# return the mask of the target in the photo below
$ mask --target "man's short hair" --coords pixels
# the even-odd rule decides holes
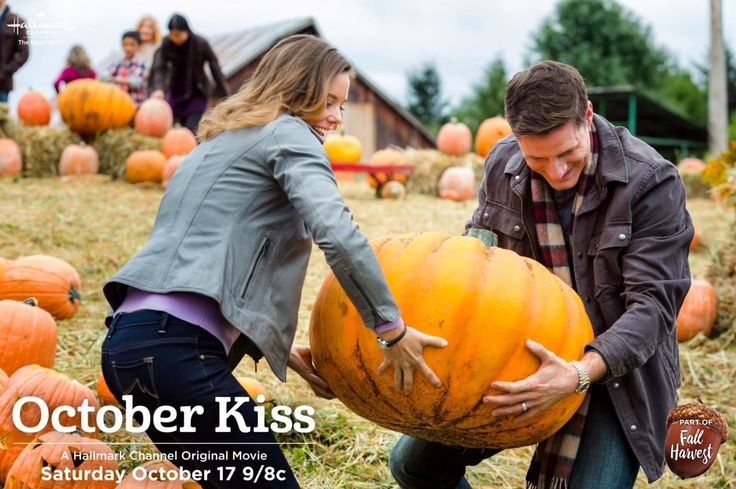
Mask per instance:
[[[554,129],[571,121],[577,126],[584,124],[587,107],[587,90],[582,77],[576,69],[566,64],[554,61],[542,61],[514,75],[507,85],[505,95],[505,115],[515,135],[543,135]]]
[[[137,44],[141,44],[141,39],[140,34],[136,31],[125,31],[122,36],[122,40],[129,38],[133,39]]]

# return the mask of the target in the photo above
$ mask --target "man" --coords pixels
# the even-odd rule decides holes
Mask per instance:
[[[594,113],[582,77],[572,66],[545,60],[515,75],[506,88],[505,113],[514,134],[498,142],[487,157],[477,208],[465,227],[492,230],[498,237],[500,246],[540,261],[579,292],[596,333],[580,361],[566,362],[539,344],[527,341],[527,348],[541,360],[537,373],[516,382],[494,382],[491,387],[502,394],[486,396],[482,402],[494,404],[493,415],[514,415],[523,421],[566,395],[590,388],[581,409],[558,433],[538,445],[527,476],[527,488],[624,489],[633,487],[640,465],[651,483],[663,474],[666,413],[676,404],[679,383],[679,363],[675,329],[676,315],[689,288],[688,246],[694,231],[685,206],[685,191],[674,166],[643,142]],[[451,447],[403,436],[392,451],[390,466],[401,488],[470,488],[464,477],[466,466],[476,465],[499,450]]]
[[[27,61],[29,54],[28,39],[24,20],[15,13],[10,11],[9,7],[4,0],[0,0],[0,102],[7,103],[8,99],[9,93],[13,88],[13,74]]]

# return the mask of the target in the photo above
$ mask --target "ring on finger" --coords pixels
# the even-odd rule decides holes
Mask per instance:
[[[526,402],[522,402],[521,405],[522,412],[526,412],[528,409]]]

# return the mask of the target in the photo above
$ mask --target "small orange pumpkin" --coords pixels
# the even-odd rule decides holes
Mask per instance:
[[[67,262],[59,258],[45,255],[34,255],[20,258],[12,262],[6,267],[0,280],[0,299],[6,299],[22,301],[30,297],[36,298],[40,307],[48,312],[57,319],[68,319],[74,316],[81,302],[81,284],[79,276],[75,269]]]
[[[10,375],[25,365],[36,364],[50,368],[54,366],[56,349],[57,331],[56,322],[48,312],[38,307],[35,299],[30,299],[23,302],[8,300],[0,300],[0,336],[3,346],[0,350],[0,368]]]
[[[347,135],[343,132],[340,134],[330,134],[325,139],[323,145],[329,161],[332,163],[359,163],[362,155],[362,146],[360,140],[353,136]],[[356,173],[344,171],[335,171],[335,176],[337,180],[353,180]]]
[[[165,100],[153,98],[149,98],[141,104],[135,116],[134,127],[136,131],[142,134],[155,137],[162,137],[173,127],[173,113],[171,107]]]
[[[117,469],[117,461],[114,453],[108,445],[100,441],[75,434],[70,434],[53,431],[38,436],[22,451],[8,473],[5,488],[10,489],[114,489],[116,485],[114,480],[99,480],[90,476],[95,470],[109,473]],[[44,468],[50,468],[52,480],[44,480]],[[61,482],[55,481],[54,477],[63,477]],[[64,477],[68,472],[72,473]]]
[[[199,484],[191,480],[183,480],[178,477],[179,472],[176,466],[168,460],[153,460],[140,465],[145,469],[147,475],[144,479],[136,478],[131,472],[127,475],[115,489],[202,489]],[[169,473],[174,477],[166,477],[163,481],[157,476],[162,470],[164,474]],[[150,476],[153,473],[157,475],[154,477]]]
[[[462,156],[469,152],[472,144],[472,134],[468,126],[452,117],[451,121],[443,125],[438,132],[436,139],[436,145],[438,150],[446,154],[457,156]]]
[[[699,279],[693,279],[691,285],[680,310],[676,322],[677,336],[678,342],[684,342],[690,340],[701,331],[705,336],[709,336],[717,317],[717,295],[715,289],[707,280]]]
[[[18,117],[24,124],[34,126],[43,126],[49,123],[51,115],[51,105],[42,93],[36,90],[32,90],[27,92],[20,97],[18,104]]]
[[[472,198],[475,194],[475,176],[472,169],[468,167],[456,166],[448,168],[443,172],[438,184],[439,194],[441,198],[460,202]]]
[[[181,127],[171,129],[165,134],[161,141],[161,150],[166,157],[167,158],[176,155],[186,155],[197,146],[196,138],[190,130],[186,128]]]
[[[23,450],[24,445],[14,445],[4,448],[0,447],[0,484],[5,483],[9,472],[13,464]]]
[[[701,244],[701,240],[700,236],[697,231],[697,230],[694,229],[694,234],[689,246],[689,251],[692,252]]]
[[[99,160],[97,152],[94,147],[83,144],[71,144],[64,148],[59,163],[59,175],[66,176],[70,175],[97,174],[99,170]]]
[[[485,119],[480,125],[476,133],[475,147],[476,153],[485,158],[495,143],[499,140],[511,134],[512,132],[510,125],[503,117],[496,116]]]
[[[170,180],[178,169],[185,157],[185,155],[175,155],[170,157],[169,157],[163,169],[162,174],[162,184],[163,188],[167,188]]]
[[[12,177],[20,174],[22,170],[22,158],[19,146],[17,144],[14,140],[7,138],[0,138],[0,178]]]
[[[115,396],[112,393],[107,385],[102,372],[100,372],[95,385],[98,397],[102,402],[104,404],[119,404],[119,402]]]
[[[75,408],[81,405],[84,400],[94,409],[93,415],[100,407],[91,389],[54,370],[34,365],[29,365],[19,369],[10,377],[5,390],[0,396],[0,437],[5,437],[4,443],[5,447],[14,447],[24,443],[31,442],[34,438],[49,432],[53,430],[50,420],[35,433],[26,433],[20,430],[13,421],[12,414],[15,405],[18,399],[29,396],[34,396],[43,400],[51,411],[60,406],[70,406]],[[41,409],[34,403],[25,403],[21,409],[20,416],[24,426],[37,426],[41,420]],[[64,411],[59,418],[61,424],[68,426],[81,426],[81,414],[75,410],[73,417]],[[96,433],[80,432],[85,436],[85,440],[96,437]],[[6,452],[5,457],[14,455]],[[17,487],[9,484],[5,487]]]
[[[704,169],[705,169],[706,165],[701,159],[689,157],[683,159],[678,163],[677,167],[680,172],[684,173],[697,174],[701,174]]]
[[[125,163],[126,174],[127,178],[130,183],[152,182],[161,182],[164,168],[166,164],[166,156],[158,150],[142,150],[140,151],[134,151],[127,159]]]
[[[268,401],[268,395],[266,390],[262,383],[255,378],[242,376],[237,378],[238,381],[241,385],[246,391],[252,401],[258,404],[266,404]],[[262,395],[264,400],[263,402],[258,402],[258,395]]]
[[[406,165],[406,158],[403,152],[397,149],[387,148],[375,152],[371,157],[368,164],[372,166],[386,166],[384,165],[399,166]],[[388,182],[388,175],[382,172],[378,172],[373,175],[368,174],[368,182],[371,187],[375,188]],[[398,173],[393,176],[394,180],[405,183],[407,179],[405,174]]]

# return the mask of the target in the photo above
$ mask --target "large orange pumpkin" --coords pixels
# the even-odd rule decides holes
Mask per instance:
[[[141,150],[135,151],[126,159],[125,166],[127,179],[130,183],[153,182],[161,182],[164,168],[166,164],[166,156],[158,150]]]
[[[40,307],[48,312],[57,319],[68,319],[74,316],[81,303],[81,284],[79,276],[75,269],[67,262],[59,258],[45,255],[34,255],[17,259],[8,265],[0,278],[0,299],[7,299],[21,301],[31,297],[36,298]]]
[[[51,114],[51,107],[48,101],[40,91],[33,90],[27,92],[20,97],[18,104],[18,117],[25,125],[40,126],[49,124]]]
[[[162,137],[173,127],[173,113],[171,107],[166,101],[161,99],[149,98],[141,104],[135,116],[134,125],[135,130],[142,134],[155,137]]]
[[[701,331],[706,337],[710,335],[717,316],[717,297],[715,289],[707,280],[699,279],[693,279],[689,290],[683,303],[678,315],[676,325],[678,342],[684,342],[690,340]]]
[[[174,464],[167,460],[156,460],[147,462],[141,465],[146,470],[146,476],[143,480],[140,477],[136,478],[132,472],[128,474],[115,489],[202,489],[199,484],[191,480],[183,480],[178,477],[179,472]],[[171,472],[172,477],[166,477],[164,481],[157,478],[161,470],[164,474]],[[151,473],[156,474],[156,477],[151,477]]]
[[[372,166],[383,166],[387,165],[394,166],[400,166],[408,164],[406,158],[403,152],[397,149],[387,148],[375,152],[369,160],[368,164]],[[368,174],[368,182],[371,187],[375,188],[388,182],[388,175],[382,172],[378,172],[373,175]],[[398,173],[394,175],[394,179],[403,183],[406,183],[406,175]]]
[[[495,406],[480,402],[484,395],[496,392],[489,387],[495,380],[514,381],[527,377],[537,370],[540,361],[525,348],[525,339],[535,340],[567,361],[582,357],[585,345],[593,339],[593,331],[581,300],[573,290],[539,263],[510,251],[485,245],[480,239],[433,232],[429,233],[385,236],[371,242],[405,322],[430,335],[440,336],[448,340],[448,346],[442,349],[428,348],[423,352],[427,363],[440,378],[443,387],[435,389],[421,373],[415,373],[413,392],[408,396],[394,391],[393,369],[375,374],[384,357],[375,340],[375,334],[364,326],[356,310],[333,275],[329,274],[318,294],[311,316],[310,341],[314,364],[333,392],[350,409],[384,427],[428,440],[466,447],[517,447],[539,442],[557,431],[574,413],[583,401],[583,395],[571,394],[519,426],[513,425],[514,416],[496,417],[490,415]]]
[[[163,169],[162,174],[162,184],[163,188],[167,188],[170,180],[178,169],[185,157],[185,155],[175,155],[170,157],[169,157]]]
[[[488,154],[494,144],[499,140],[511,134],[512,130],[506,119],[497,116],[485,119],[480,125],[476,133],[475,147],[476,153],[485,158]]]
[[[75,407],[80,406],[85,399],[95,412],[100,407],[91,390],[78,382],[54,370],[34,365],[30,365],[18,369],[10,378],[5,390],[0,396],[0,439],[4,439],[4,446],[9,449],[4,455],[3,463],[7,462],[4,458],[17,456],[17,452],[10,449],[32,441],[36,437],[53,430],[50,421],[36,433],[25,433],[19,430],[12,420],[13,407],[18,399],[28,396],[34,396],[43,400],[51,411],[62,405]],[[35,403],[25,403],[21,409],[20,416],[24,426],[36,426],[41,420],[40,408]],[[70,417],[68,413],[61,413],[60,422],[67,426],[79,426],[81,422],[81,415],[75,411],[75,415]],[[80,432],[86,437],[96,437],[95,433]],[[94,413],[90,416],[94,419]]]
[[[0,369],[0,396],[5,389],[7,385],[9,377],[8,376],[6,372],[1,368]]]
[[[59,163],[59,175],[66,176],[71,175],[94,174],[98,173],[99,169],[99,160],[97,152],[94,147],[83,144],[71,144],[64,148]]]
[[[438,150],[449,155],[460,156],[464,155],[470,151],[472,140],[472,135],[469,127],[453,118],[452,120],[441,127],[436,138],[436,145]]]
[[[439,196],[444,199],[448,199],[456,201],[463,201],[472,198],[475,194],[475,176],[472,168],[467,167],[455,166],[446,169],[441,176],[438,184]]]
[[[168,158],[175,155],[186,155],[197,146],[196,138],[190,130],[186,128],[181,127],[179,128],[174,128],[168,131],[161,140],[161,150],[166,157]]]
[[[95,385],[98,397],[102,402],[104,404],[119,404],[119,402],[115,396],[113,395],[105,381],[103,374],[100,372],[96,381],[96,385]]]
[[[253,402],[260,404],[264,404],[268,402],[268,396],[267,392],[265,388],[261,382],[254,378],[242,376],[237,378],[237,380],[246,391]],[[258,397],[262,394],[264,402],[260,403],[258,401]]]
[[[55,360],[57,333],[57,325],[53,318],[48,312],[36,306],[35,299],[23,302],[0,300],[0,337],[2,341],[0,351],[0,368],[9,374],[26,365],[36,364],[46,367],[53,367]]]
[[[54,431],[39,436],[21,452],[8,474],[4,489],[114,489],[116,485],[115,480],[99,480],[89,477],[92,471],[102,469],[103,473],[110,473],[118,468],[115,454],[108,445],[100,441],[74,434],[67,434]],[[42,469],[50,466],[52,480],[44,480]],[[60,477],[68,471],[73,472],[61,481],[53,481],[54,476]]]
[[[11,263],[11,260],[10,260],[0,257],[0,279],[1,281],[2,277],[4,271],[7,266],[7,265]]]
[[[20,174],[22,170],[22,158],[19,146],[17,144],[14,140],[7,138],[0,138],[0,178],[12,177]]]
[[[70,130],[83,134],[93,134],[107,129],[124,127],[128,125],[135,113],[135,105],[128,93],[113,85],[92,79],[86,78],[73,81],[66,85],[58,95],[57,104],[62,118]]]

